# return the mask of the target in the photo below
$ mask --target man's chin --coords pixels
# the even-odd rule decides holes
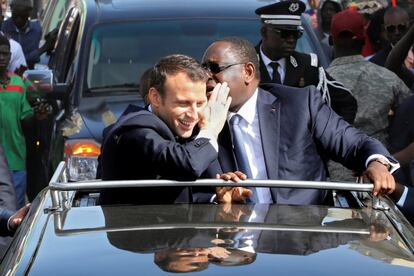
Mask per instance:
[[[193,130],[189,131],[179,131],[177,132],[177,136],[184,139],[190,138],[192,136]]]

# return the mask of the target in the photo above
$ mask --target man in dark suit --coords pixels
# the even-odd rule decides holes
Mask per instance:
[[[190,57],[182,55],[173,55],[164,58],[155,66],[151,72],[148,96],[149,105],[147,109],[143,109],[126,114],[112,127],[105,134],[102,145],[101,166],[101,175],[103,180],[163,179],[178,180],[197,180],[208,167],[214,166],[212,177],[221,172],[217,159],[218,150],[217,137],[225,122],[228,108],[231,100],[228,96],[228,88],[226,84],[219,85],[215,88],[207,103],[206,88],[207,74],[198,62]],[[101,203],[164,203],[198,201],[194,195],[195,191],[181,187],[167,188],[156,188],[134,189],[116,189],[106,190],[101,193]],[[201,201],[209,200],[202,197]]]
[[[349,90],[343,87],[341,83],[337,82],[330,77],[319,64],[317,54],[306,54],[295,51],[297,40],[301,37],[303,30],[301,23],[301,15],[305,9],[305,3],[295,0],[288,0],[268,5],[257,9],[256,12],[261,18],[262,22],[261,33],[262,41],[256,48],[260,62],[260,67],[261,83],[277,83],[297,87],[304,87],[310,85],[316,86],[321,92],[324,99],[331,105],[332,109],[345,119],[347,122],[352,123],[355,118],[357,107],[356,101]]]
[[[395,183],[389,171],[394,171],[399,165],[390,155],[381,143],[349,125],[340,117],[323,101],[319,92],[312,86],[300,89],[275,84],[271,84],[258,88],[260,79],[257,56],[255,50],[248,41],[238,38],[224,38],[211,44],[203,55],[203,65],[211,72],[206,89],[212,89],[217,83],[228,82],[232,99],[228,119],[231,129],[227,123],[219,136],[219,160],[223,171],[234,171],[238,169],[246,173],[249,178],[260,179],[307,180],[322,181],[326,179],[326,167],[321,154],[327,155],[334,160],[340,162],[348,168],[364,173],[367,178],[374,183],[374,196],[381,192],[391,193],[394,189]],[[290,204],[320,204],[326,202],[327,192],[317,190],[256,188],[251,199],[254,202]]]

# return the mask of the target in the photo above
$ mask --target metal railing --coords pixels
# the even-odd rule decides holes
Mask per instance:
[[[333,182],[311,181],[273,180],[247,180],[240,182],[236,182],[212,179],[205,179],[194,181],[147,180],[131,180],[109,181],[95,180],[76,182],[68,182],[66,175],[66,167],[65,162],[61,162],[55,172],[49,183],[52,202],[52,210],[57,210],[60,208],[66,209],[70,208],[70,204],[69,191],[93,191],[111,188],[132,188],[155,187],[169,187],[186,186],[190,187],[205,186],[227,186],[285,188],[316,189],[335,190],[339,190],[361,192],[371,192],[374,184],[360,183]],[[321,226],[303,227],[289,227],[281,225],[259,225],[245,224],[229,225],[221,223],[220,227],[239,227],[253,229],[257,228],[276,231],[302,231],[315,232],[368,234],[367,229],[343,229],[332,227]],[[61,216],[62,212],[54,212],[55,231],[60,234],[78,234],[84,232],[116,231],[121,230],[125,231],[134,230],[157,229],[157,227],[165,227],[169,228],[174,227],[184,228],[187,226],[182,224],[172,225],[142,225],[139,227],[116,228],[112,229],[108,228],[76,229],[71,229],[63,230],[65,218]],[[389,210],[389,205],[392,205],[391,213],[398,212],[398,217],[402,216],[391,200],[386,199],[386,204],[377,198],[372,196],[373,201],[370,207],[376,210]],[[208,224],[191,224],[189,227],[203,228],[218,227],[218,224],[206,223]],[[405,239],[408,247],[414,252],[413,234],[409,233],[409,237]],[[405,219],[403,224],[397,228],[404,228],[406,233],[411,228]],[[377,208],[378,204],[381,208]]]
[[[74,182],[67,182],[65,175],[65,163],[61,162],[58,167],[49,184],[50,190],[63,191],[92,190],[100,189],[119,188],[159,187],[170,187],[185,186],[190,187],[205,186],[209,186],[213,187],[218,186],[258,187],[281,188],[319,189],[334,190],[341,190],[363,192],[369,192],[373,190],[373,184],[348,183],[344,182],[307,181],[289,180],[245,180],[241,182],[236,182],[212,179],[204,179],[193,181],[150,180],[125,180],[107,181],[97,180]]]
[[[88,233],[99,233],[103,232],[107,233],[112,232],[139,231],[169,230],[174,229],[202,229],[207,230],[211,229],[215,230],[225,228],[237,228],[245,230],[270,231],[299,232],[327,233],[346,234],[370,235],[370,231],[368,227],[364,228],[350,227],[320,226],[287,225],[267,223],[256,223],[248,222],[250,223],[236,222],[228,223],[222,222],[214,222],[196,223],[192,222],[184,223],[170,223],[144,224],[139,226],[119,227],[101,227],[82,229],[63,229],[63,225],[61,224],[60,218],[55,217],[55,233],[59,235],[74,235]]]

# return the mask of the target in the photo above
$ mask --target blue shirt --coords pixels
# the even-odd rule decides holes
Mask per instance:
[[[35,63],[39,62],[40,58],[37,49],[38,49],[42,34],[42,29],[40,25],[39,21],[29,21],[26,27],[21,30],[18,29],[11,18],[10,18],[3,22],[2,27],[3,32],[8,35],[20,44],[22,48],[29,68],[34,68]]]

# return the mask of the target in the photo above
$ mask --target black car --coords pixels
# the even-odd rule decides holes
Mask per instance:
[[[258,180],[239,183],[225,183],[218,180],[204,180],[195,182],[153,181],[109,181],[67,182],[65,164],[61,162],[47,189],[43,190],[33,202],[29,213],[18,230],[13,241],[0,266],[0,275],[164,275],[168,273],[191,272],[197,275],[304,275],[414,275],[414,230],[391,200],[384,196],[378,203],[366,192],[372,190],[372,184]],[[301,206],[269,204],[197,204],[149,205],[99,205],[99,192],[106,188],[162,186],[167,190],[170,185],[202,186],[229,185],[334,189],[334,206]]]
[[[39,131],[45,138],[42,160],[43,166],[47,170],[43,181],[37,181],[37,191],[43,188],[40,183],[46,183],[59,162],[63,159],[68,162],[69,180],[74,181],[94,178],[96,171],[96,159],[100,152],[100,146],[103,128],[113,123],[129,104],[144,104],[138,92],[138,81],[141,74],[166,55],[177,53],[187,54],[200,60],[204,51],[210,43],[216,39],[228,36],[238,36],[246,38],[254,44],[259,43],[260,20],[254,12],[257,7],[264,5],[271,1],[256,0],[212,1],[125,0],[106,1],[102,0],[79,0],[70,2],[68,13],[61,24],[57,43],[49,62],[50,71],[35,72],[36,77],[48,75],[52,79],[53,92],[47,96],[53,99],[54,113],[46,129]],[[304,34],[296,46],[299,51],[317,53],[322,65],[328,65],[328,60],[324,55],[307,19],[303,17]],[[29,78],[34,72],[28,72]]]

